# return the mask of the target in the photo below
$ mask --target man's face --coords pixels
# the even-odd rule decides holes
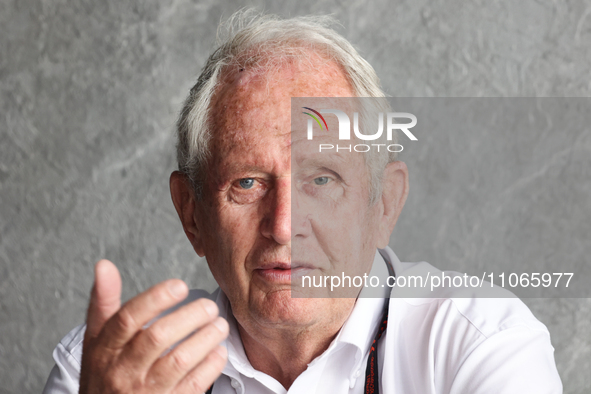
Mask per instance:
[[[351,299],[318,298],[314,299],[291,298],[291,274],[333,274],[343,272],[356,274],[366,272],[371,264],[376,247],[376,217],[382,212],[380,203],[370,206],[366,167],[362,153],[315,155],[306,141],[291,129],[291,97],[352,97],[352,90],[341,69],[334,64],[311,55],[311,61],[305,65],[289,65],[271,74],[246,70],[229,74],[212,101],[213,133],[211,144],[212,155],[205,184],[203,201],[197,204],[195,218],[200,234],[195,248],[204,252],[214,277],[230,301],[234,316],[242,326],[250,324],[305,326],[330,324],[332,319],[341,320],[348,314],[353,303]],[[319,139],[331,140],[330,135],[320,135]]]

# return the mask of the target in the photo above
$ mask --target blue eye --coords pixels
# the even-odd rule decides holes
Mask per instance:
[[[330,178],[325,176],[323,177],[319,177],[314,179],[314,183],[317,185],[326,185],[330,180]]]
[[[254,179],[252,178],[242,178],[244,179],[240,179],[239,183],[242,189],[249,189],[253,187],[254,185]]]

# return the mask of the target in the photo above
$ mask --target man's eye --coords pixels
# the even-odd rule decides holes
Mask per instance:
[[[246,189],[251,189],[254,185],[255,180],[252,178],[242,178],[244,179],[240,179],[239,183],[241,188]]]
[[[330,178],[328,177],[324,176],[322,177],[318,177],[313,180],[313,182],[317,185],[326,185],[328,182],[329,184]]]

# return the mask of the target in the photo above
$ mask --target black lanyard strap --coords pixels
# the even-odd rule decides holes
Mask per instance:
[[[386,330],[388,321],[389,298],[386,298],[382,315],[379,327],[370,348],[366,369],[365,386],[365,394],[379,394],[379,387],[380,381],[379,381],[378,358],[378,345],[380,339]]]
[[[365,386],[365,394],[379,394],[380,390],[379,389],[380,385],[378,365],[378,348],[379,340],[386,331],[388,320],[389,303],[390,297],[388,296],[385,300],[382,314],[379,326],[370,348],[366,369]],[[390,277],[394,277],[395,273],[392,264],[386,256],[380,252],[386,263]]]

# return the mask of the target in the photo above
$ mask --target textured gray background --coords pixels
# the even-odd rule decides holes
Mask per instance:
[[[168,174],[174,169],[173,126],[177,110],[212,48],[218,21],[248,3],[285,15],[332,12],[345,25],[341,30],[376,68],[388,93],[394,96],[589,96],[591,92],[591,3],[584,1],[396,1],[301,1],[296,3],[268,2],[114,1],[2,0],[0,8],[0,393],[39,392],[52,365],[51,350],[64,334],[83,321],[94,262],[103,256],[117,263],[123,275],[126,298],[167,277],[182,277],[193,287],[215,288],[207,268],[194,254],[182,231],[168,195]],[[517,170],[502,165],[496,173],[505,196],[515,196],[517,202],[509,212],[497,209],[479,174],[491,171],[478,139],[462,144],[462,165],[458,165],[449,149],[416,149],[416,154],[404,157],[411,170],[411,196],[391,243],[402,260],[426,260],[444,268],[455,261],[470,263],[493,256],[500,260],[522,258],[556,261],[579,259],[589,265],[589,197],[591,193],[589,153],[591,146],[588,130],[572,139],[572,147],[552,155],[538,155],[510,149],[510,140],[494,147],[504,161],[523,165]],[[566,393],[591,393],[591,299],[527,299],[534,313],[549,327]],[[527,214],[531,201],[546,209],[543,219]],[[536,245],[553,245],[554,254],[537,250]],[[562,220],[565,211],[573,217],[572,221]],[[538,180],[547,181],[549,188],[541,188]],[[567,206],[558,204],[567,195]]]

